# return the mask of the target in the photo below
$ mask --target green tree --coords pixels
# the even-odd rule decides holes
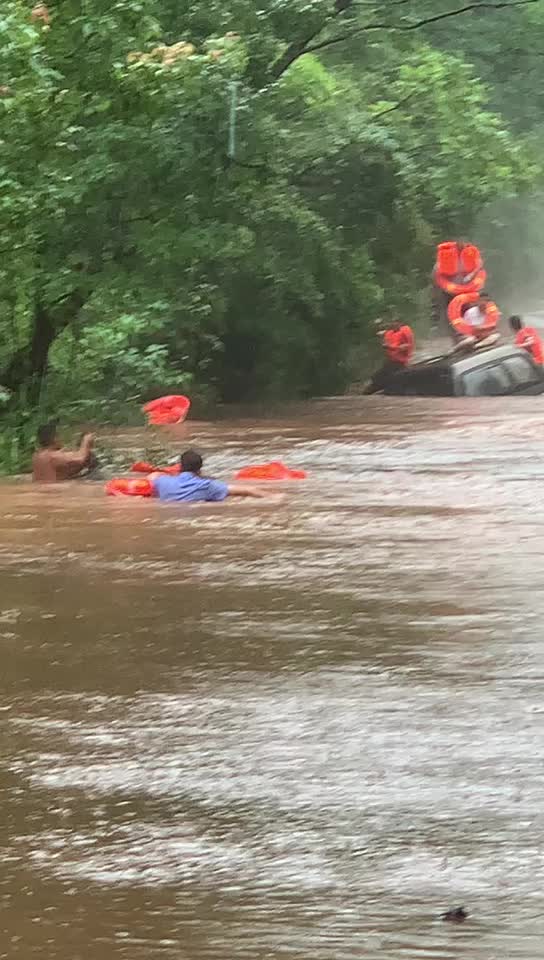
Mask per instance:
[[[165,387],[214,391],[226,400],[277,392],[302,395],[342,388],[350,375],[349,350],[368,339],[368,322],[390,302],[417,314],[431,261],[432,246],[443,230],[464,230],[492,196],[513,194],[538,173],[523,142],[510,136],[503,118],[489,111],[487,92],[463,58],[438,51],[431,35],[433,24],[463,20],[446,0],[414,0],[390,5],[387,17],[371,5],[329,0],[214,0],[206,2],[74,0],[52,3],[46,17],[33,16],[23,0],[6,0],[0,19],[0,103],[3,137],[0,147],[0,226],[3,252],[0,268],[0,383],[35,406],[47,375],[49,400],[118,403],[126,396],[145,397]],[[498,22],[505,3],[481,3],[468,7]]]

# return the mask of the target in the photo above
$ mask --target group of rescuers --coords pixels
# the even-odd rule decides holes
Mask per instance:
[[[487,274],[481,253],[477,246],[462,239],[438,244],[433,272],[433,303],[435,316],[446,322],[456,342],[455,350],[473,346],[487,346],[499,339],[496,328],[500,315],[497,307],[484,290]],[[392,378],[408,365],[414,352],[415,340],[412,329],[395,318],[378,332],[382,339],[384,362],[364,388],[364,393],[375,393],[386,389]],[[542,365],[544,361],[544,352],[542,340],[534,328],[525,326],[519,316],[510,316],[509,324],[514,334],[514,344],[528,352],[536,363]]]
[[[383,363],[365,386],[363,393],[370,394],[380,392],[390,383],[392,377],[406,368],[410,362],[415,350],[415,337],[412,329],[408,324],[404,324],[395,316],[386,326],[380,325],[377,333],[381,340],[384,356]],[[514,334],[514,343],[531,355],[535,363],[544,365],[544,343],[537,331],[532,326],[525,326],[520,316],[514,315],[509,318],[508,323]],[[482,314],[489,299],[487,294],[482,293],[479,299],[470,306],[463,314],[464,322],[477,328],[481,323]]]

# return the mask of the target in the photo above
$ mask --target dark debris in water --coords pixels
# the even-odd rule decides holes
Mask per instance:
[[[459,907],[451,908],[441,915],[440,919],[446,922],[458,923],[462,923],[467,920],[469,915],[465,908],[463,906]]]

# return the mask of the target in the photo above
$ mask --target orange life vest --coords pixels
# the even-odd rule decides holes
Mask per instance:
[[[278,481],[287,480],[297,480],[306,479],[307,475],[305,471],[299,470],[291,469],[281,462],[274,461],[269,463],[246,467],[239,470],[234,478],[237,480],[274,480]]]
[[[413,332],[409,326],[405,324],[398,330],[386,330],[383,336],[383,344],[388,359],[393,362],[407,365],[413,354],[414,350],[414,336]]]
[[[539,335],[533,327],[523,327],[517,334],[515,338],[515,344],[530,353],[536,363],[542,365],[544,362],[544,350],[542,341]]]
[[[106,482],[105,489],[108,496],[116,496],[149,497],[154,496],[153,485],[150,479],[146,478],[133,479],[127,478],[117,478]]]
[[[453,296],[467,292],[480,292],[484,287],[487,278],[479,248],[472,244],[467,244],[459,248],[457,243],[450,241],[438,245],[434,278],[437,285],[447,293]],[[473,274],[468,282],[463,278]]]
[[[145,404],[142,408],[143,412],[147,415],[149,424],[154,425],[161,425],[181,423],[186,417],[189,411],[191,403],[189,399],[182,395],[171,395],[162,397]]]
[[[140,473],[147,474],[155,473],[173,475],[178,475],[181,471],[181,466],[179,463],[162,467],[156,467],[147,462],[139,461],[131,465],[130,471],[134,473]]]

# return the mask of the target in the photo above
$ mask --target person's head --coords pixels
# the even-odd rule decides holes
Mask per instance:
[[[388,325],[390,330],[397,331],[400,329],[402,325],[400,320],[398,316],[393,315],[390,320]]]
[[[522,329],[523,323],[521,317],[517,315],[512,315],[509,319],[509,324],[512,330],[517,333]]]
[[[61,445],[58,437],[57,426],[57,422],[50,422],[39,427],[37,433],[37,443],[40,448],[45,449],[59,449]]]
[[[184,452],[181,456],[180,460],[182,472],[190,472],[195,474],[199,474],[202,468],[203,462],[201,455],[194,450],[191,449]]]

